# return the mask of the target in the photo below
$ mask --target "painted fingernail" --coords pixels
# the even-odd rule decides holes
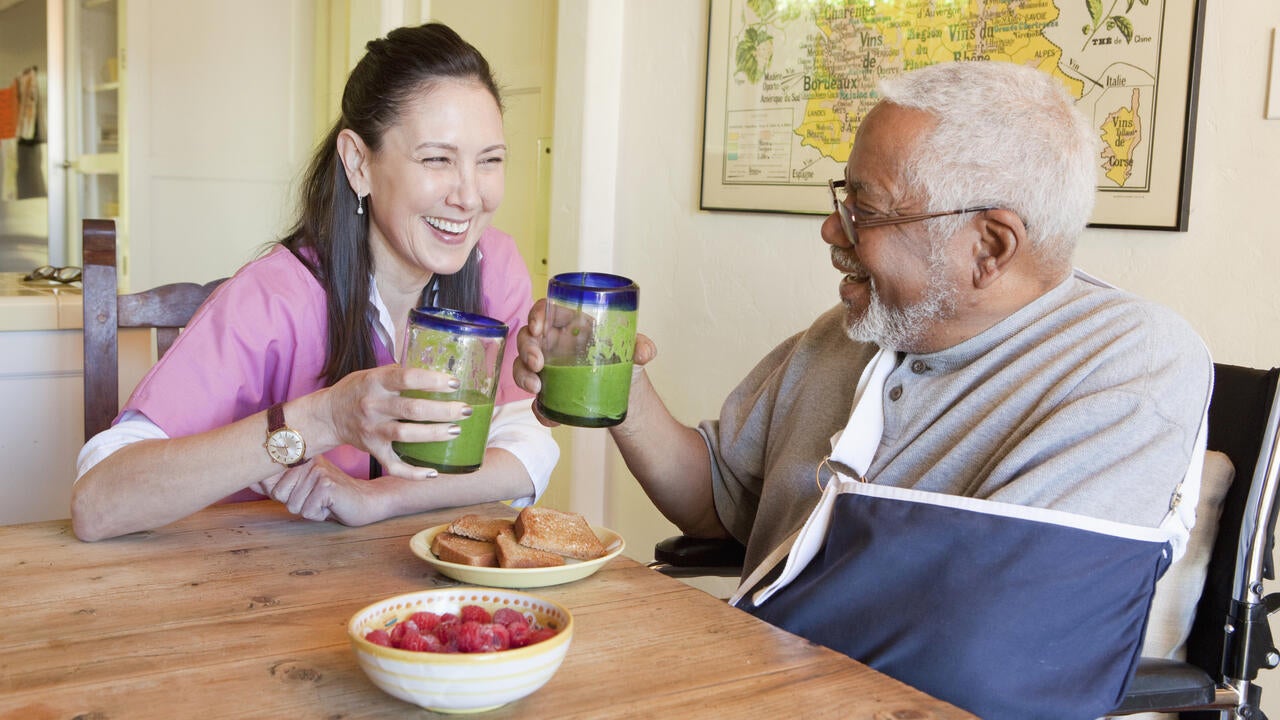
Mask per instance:
[[[448,434],[452,436],[457,436],[461,434],[462,430],[459,424],[452,424],[447,430]]]
[[[448,387],[455,390],[460,388],[460,381],[456,378],[450,378],[448,383]]]
[[[461,412],[463,417],[471,417],[473,413],[473,408],[470,406],[465,406]]]

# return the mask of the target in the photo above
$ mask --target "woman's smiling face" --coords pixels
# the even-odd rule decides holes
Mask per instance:
[[[392,273],[407,281],[417,277],[428,279],[433,274],[453,274],[461,268],[503,200],[506,147],[500,108],[491,93],[479,83],[446,80],[434,84],[406,104],[398,122],[387,129],[377,152],[365,152],[363,176],[375,273]]]

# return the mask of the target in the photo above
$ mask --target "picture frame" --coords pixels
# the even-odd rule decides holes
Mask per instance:
[[[1090,227],[1177,231],[1187,230],[1205,0],[1071,0],[1064,2],[987,3],[983,16],[926,0],[874,4],[859,0],[818,3],[775,3],[768,0],[710,0],[700,208],[711,211],[822,214],[831,212],[826,180],[841,177],[860,119],[876,101],[878,80],[922,65],[955,60],[1004,61],[1031,65],[1059,77],[1099,132],[1098,193]]]

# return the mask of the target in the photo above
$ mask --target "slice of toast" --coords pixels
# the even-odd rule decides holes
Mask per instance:
[[[475,540],[446,532],[441,532],[432,540],[431,551],[442,561],[481,567],[497,567],[497,551],[495,543]]]
[[[449,526],[449,533],[476,540],[493,542],[502,530],[512,528],[514,522],[510,519],[494,518],[484,518],[475,514],[468,514],[455,519]]]
[[[589,560],[606,555],[606,549],[582,515],[548,508],[531,506],[523,509],[517,517],[514,526],[515,535],[520,544],[581,560]]]
[[[509,528],[498,534],[495,542],[499,567],[505,568],[530,568],[560,566],[565,564],[564,558],[558,554],[521,545],[516,539],[513,530]]]

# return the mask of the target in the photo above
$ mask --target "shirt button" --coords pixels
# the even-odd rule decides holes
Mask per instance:
[[[913,373],[921,374],[928,370],[929,368],[925,362],[921,360],[914,360],[911,364],[910,368]]]
[[[902,385],[899,385],[894,387],[889,391],[888,396],[891,401],[895,401],[899,400],[903,393]]]

